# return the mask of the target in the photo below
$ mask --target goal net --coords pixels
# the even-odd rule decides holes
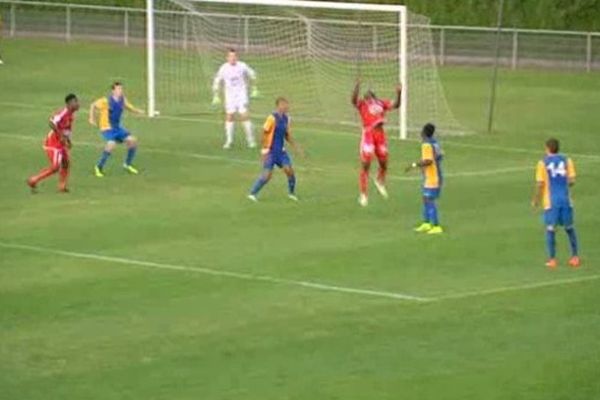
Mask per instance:
[[[275,97],[282,96],[289,98],[295,120],[337,126],[358,124],[357,114],[350,104],[350,95],[357,76],[361,77],[363,91],[371,89],[381,98],[393,98],[396,85],[401,82],[405,88],[402,108],[389,116],[388,126],[398,129],[400,137],[406,138],[410,132],[417,132],[424,123],[432,121],[438,125],[440,132],[459,134],[464,132],[449,109],[437,70],[428,18],[408,13],[404,6],[367,5],[286,0],[275,2],[264,0],[147,0],[152,3],[153,29],[149,34],[149,72],[155,80],[149,79],[149,104],[162,114],[183,115],[215,114],[223,110],[211,106],[213,77],[225,59],[228,48],[235,48],[240,58],[256,71],[259,96],[250,100],[250,111],[254,117],[261,117],[273,109]]]

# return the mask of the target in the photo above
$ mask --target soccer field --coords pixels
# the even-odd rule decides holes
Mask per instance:
[[[391,141],[390,199],[384,202],[371,187],[371,204],[364,210],[357,205],[357,129],[297,124],[294,133],[309,155],[306,159],[295,158],[300,203],[288,201],[284,176],[277,172],[255,205],[244,197],[260,170],[258,153],[244,148],[240,131],[236,149],[223,152],[221,112],[154,119],[127,117],[124,124],[140,138],[139,176],[128,176],[120,167],[125,152],[120,148],[108,163],[106,179],[96,179],[91,172],[103,145],[97,132],[86,123],[89,101],[106,93],[112,80],[122,79],[133,103],[144,106],[144,58],[140,51],[98,44],[64,43],[21,39],[4,42],[2,52],[6,62],[0,70],[0,399],[245,399],[249,400],[288,399],[487,399],[600,399],[600,310],[600,217],[597,211],[600,198],[600,74],[535,71],[501,71],[496,133],[440,138],[445,151],[446,184],[439,208],[446,235],[432,237],[413,234],[412,227],[420,221],[419,176],[402,173],[403,167],[418,156],[418,140]],[[535,164],[542,155],[543,141],[550,135],[557,136],[579,170],[574,195],[583,267],[575,271],[566,267],[567,241],[563,233],[558,234],[560,269],[546,270],[542,219],[529,206]],[[41,147],[49,115],[71,90],[83,99],[74,134],[71,194],[57,194],[55,177],[42,183],[38,195],[30,195],[24,179],[47,163]],[[474,132],[484,131],[489,69],[446,67],[440,71],[451,108],[460,122]]]

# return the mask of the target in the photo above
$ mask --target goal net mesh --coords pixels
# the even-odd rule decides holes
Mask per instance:
[[[348,101],[357,76],[361,77],[364,91],[371,88],[380,98],[393,98],[395,85],[399,82],[401,65],[399,13],[391,12],[301,8],[297,7],[244,5],[186,0],[155,0],[155,94],[156,108],[162,114],[190,116],[223,112],[221,108],[211,106],[213,77],[225,60],[227,48],[235,48],[240,58],[256,71],[259,96],[250,100],[249,110],[255,118],[272,111],[275,97],[282,96],[290,99],[294,120],[338,126],[358,124],[357,114]],[[463,134],[464,130],[454,117],[447,103],[436,65],[428,18],[409,13],[407,34],[408,100],[407,124],[410,133],[418,132],[423,123],[434,121],[443,133]],[[392,129],[399,126],[399,113],[391,113],[387,125]]]

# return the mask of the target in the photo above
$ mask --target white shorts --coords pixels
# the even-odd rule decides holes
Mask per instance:
[[[234,114],[236,113],[243,114],[247,113],[248,109],[248,96],[226,96],[225,103],[225,110],[227,114]]]

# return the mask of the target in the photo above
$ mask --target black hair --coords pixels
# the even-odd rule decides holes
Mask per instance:
[[[65,103],[69,103],[73,100],[77,100],[77,96],[75,94],[71,93],[69,93],[65,98]]]
[[[377,99],[377,97],[374,91],[370,89],[364,94],[367,96],[369,96],[375,99]]]
[[[288,102],[288,100],[284,97],[281,96],[276,99],[275,104],[276,106],[280,106],[278,105],[283,102]]]
[[[434,134],[436,129],[435,125],[431,123],[428,123],[423,126],[422,132],[426,137],[431,138]]]
[[[555,154],[559,152],[560,148],[560,144],[559,140],[554,138],[551,138],[546,141],[546,146],[550,152],[550,153]]]
[[[123,86],[121,82],[119,81],[114,81],[111,86],[111,89],[115,89],[118,86]]]
[[[230,48],[229,47],[228,52],[232,53],[236,53],[236,50],[234,48]]]

